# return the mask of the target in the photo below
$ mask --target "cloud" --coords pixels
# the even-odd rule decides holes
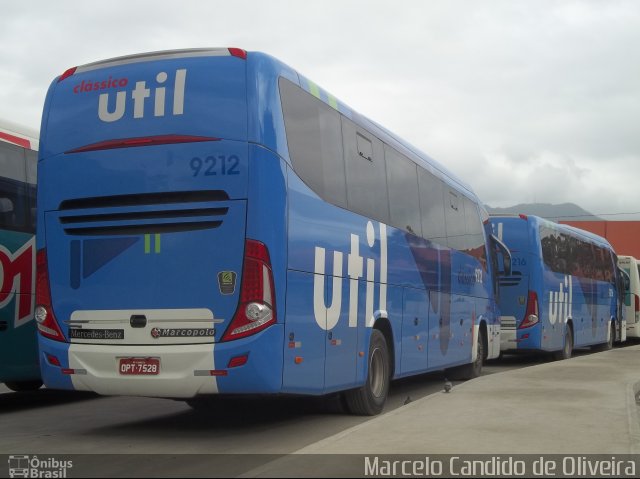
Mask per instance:
[[[147,51],[204,46],[235,46],[269,53],[283,60],[357,110],[373,119],[440,161],[470,184],[487,204],[506,205],[530,201],[563,202],[572,201],[598,213],[640,209],[640,189],[619,187],[618,175],[636,176],[640,159],[640,61],[640,4],[633,0],[539,0],[535,2],[442,0],[364,1],[327,0],[311,5],[293,0],[258,1],[238,0],[232,2],[187,0],[180,3],[158,0],[95,2],[41,0],[4,5],[0,25],[0,116],[37,128],[46,90],[51,80],[68,67],[110,57]]]

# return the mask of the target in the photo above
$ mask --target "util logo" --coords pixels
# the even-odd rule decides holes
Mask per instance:
[[[34,272],[35,258],[35,236],[29,240],[13,254],[0,244],[0,309],[6,307],[15,296],[16,300],[14,322],[14,329],[33,319],[34,306],[35,276]]]
[[[559,321],[563,322],[572,315],[573,296],[572,277],[570,276],[565,276],[564,281],[560,283],[558,291],[549,291],[549,320],[552,325]]]
[[[325,301],[325,263],[326,249],[321,247],[315,247],[314,284],[314,314],[316,322],[322,329],[329,330],[333,329],[338,323],[342,309],[343,259],[343,253],[339,251],[333,251],[332,297],[328,308]],[[376,264],[375,260],[371,258],[366,258],[366,275],[365,277],[364,258],[360,254],[360,237],[356,234],[351,234],[350,251],[347,256],[347,271],[349,278],[349,312],[348,317],[349,327],[357,327],[358,309],[358,302],[360,278],[366,277],[366,288],[365,315],[366,327],[372,327],[375,318],[374,307],[374,290],[376,282],[375,274]],[[377,281],[379,285],[379,312],[386,315],[387,291],[387,238],[386,225],[379,223],[380,277]],[[373,223],[369,221],[366,228],[367,245],[371,248],[375,247],[376,239]]]
[[[125,114],[128,105],[132,104],[134,120],[144,118],[146,109],[146,100],[151,97],[153,105],[153,116],[162,118],[165,114],[166,87],[164,86],[168,79],[168,73],[160,72],[155,77],[157,84],[154,89],[147,88],[147,81],[137,81],[134,88],[130,93],[130,99],[128,100],[128,90],[116,91],[115,105],[111,111],[109,109],[111,93],[103,93],[99,95],[98,115],[100,120],[107,122],[114,122],[120,120]],[[171,111],[173,115],[182,115],[184,111],[184,100],[187,69],[179,69],[174,73],[173,90],[173,103]]]

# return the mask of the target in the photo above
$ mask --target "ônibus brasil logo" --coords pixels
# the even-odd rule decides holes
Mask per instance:
[[[33,319],[35,282],[34,266],[35,262],[35,237],[33,237],[12,254],[5,246],[0,245],[0,309],[4,308],[16,297],[14,323],[14,329]]]

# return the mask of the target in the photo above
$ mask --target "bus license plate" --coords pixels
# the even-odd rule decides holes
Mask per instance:
[[[119,371],[121,375],[158,375],[160,368],[160,358],[119,358]]]

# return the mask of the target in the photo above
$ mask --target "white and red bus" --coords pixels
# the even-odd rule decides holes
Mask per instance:
[[[0,119],[0,381],[14,391],[38,389],[41,385],[35,322],[33,320],[35,294],[35,243],[36,175],[38,140],[38,133],[34,130]]]

